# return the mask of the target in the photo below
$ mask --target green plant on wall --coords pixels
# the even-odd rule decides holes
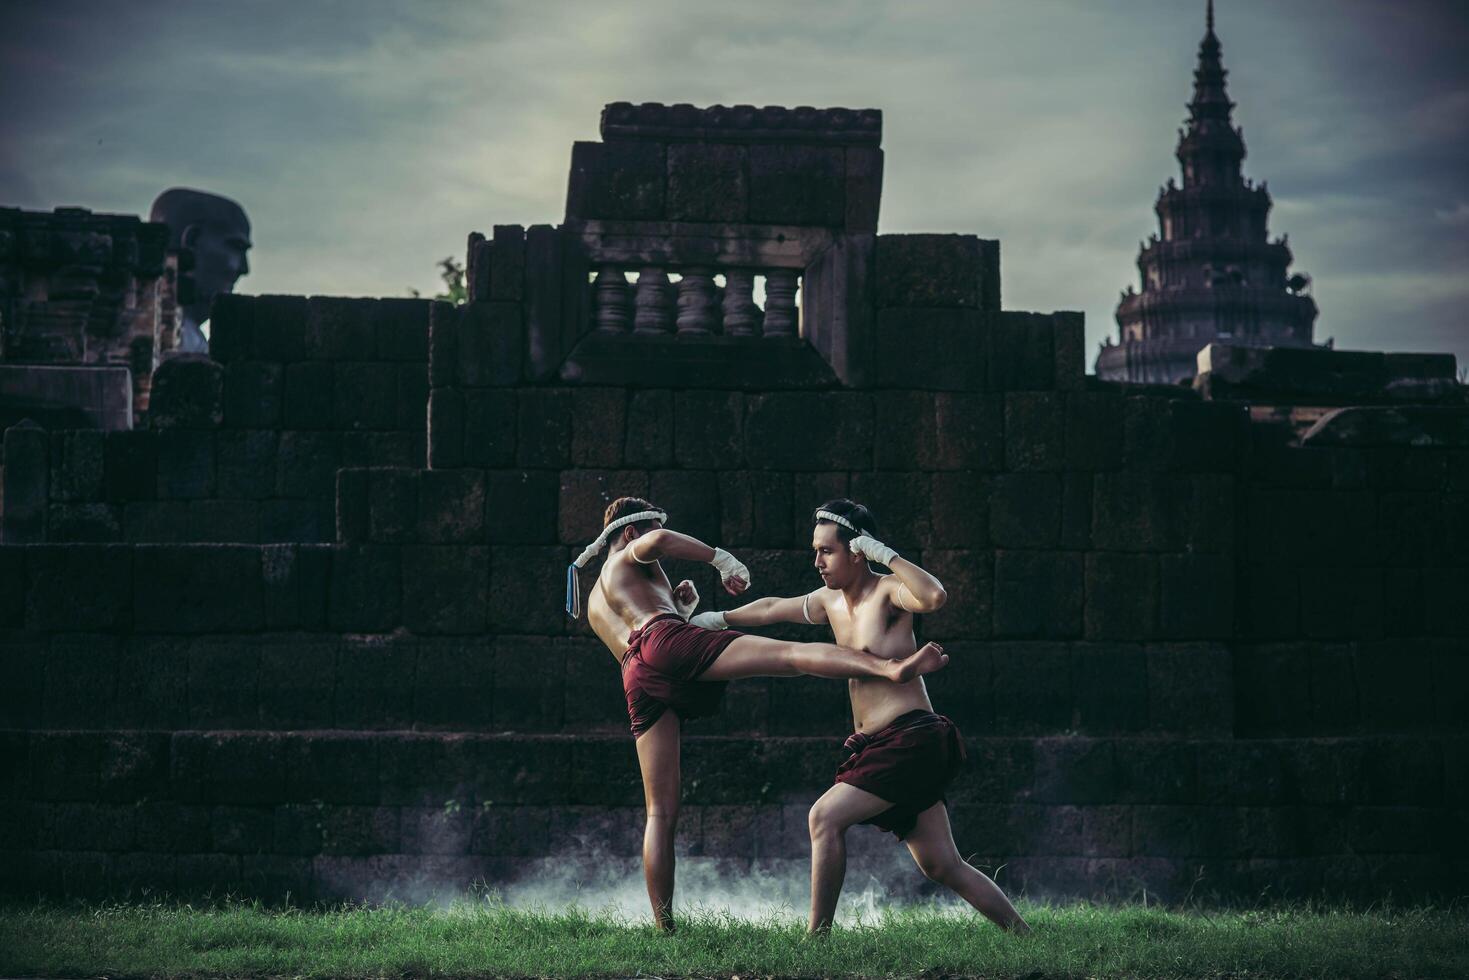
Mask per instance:
[[[465,267],[449,255],[438,262],[440,277],[446,290],[431,297],[437,301],[447,301],[459,306],[467,302],[467,287],[465,281]],[[408,291],[415,298],[422,298],[420,290],[410,287]]]

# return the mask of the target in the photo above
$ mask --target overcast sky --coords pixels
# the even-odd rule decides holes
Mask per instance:
[[[256,246],[239,291],[403,296],[410,286],[433,292],[437,258],[462,255],[466,233],[500,223],[558,223],[563,211],[571,141],[596,139],[601,105],[612,101],[879,107],[884,113],[885,180],[881,232],[967,232],[1001,240],[1004,305],[1012,309],[1086,311],[1090,367],[1122,288],[1135,282],[1138,241],[1157,229],[1151,209],[1160,183],[1178,173],[1173,154],[1203,30],[1203,0],[1012,0],[895,3],[677,2],[374,3],[370,2],[12,2],[0,4],[0,204],[45,210],[62,204],[145,215],[156,193],[174,184],[210,189],[241,201],[252,219]],[[1285,233],[1321,307],[1315,335],[1345,348],[1452,351],[1469,364],[1469,1],[1218,0],[1216,27],[1248,150],[1245,174],[1270,184],[1272,235]]]

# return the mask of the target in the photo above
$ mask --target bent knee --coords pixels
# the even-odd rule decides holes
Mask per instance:
[[[922,858],[918,860],[919,868],[926,878],[937,883],[946,884],[955,879],[961,861],[955,856],[939,858]]]
[[[838,819],[833,809],[823,805],[819,800],[810,810],[808,816],[808,826],[812,838],[842,834],[847,825]]]

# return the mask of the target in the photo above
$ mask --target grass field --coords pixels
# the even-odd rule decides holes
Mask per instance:
[[[851,977],[1183,977],[1469,977],[1469,915],[1462,910],[1383,908],[1363,911],[1302,907],[1244,911],[1171,911],[1153,906],[1022,905],[1036,932],[1024,939],[1002,933],[976,917],[945,910],[909,909],[843,928],[824,940],[808,940],[794,915],[751,922],[698,910],[684,916],[679,934],[666,937],[615,915],[574,909],[541,913],[467,901],[447,906],[342,907],[319,911],[277,910],[241,903],[194,907],[180,904],[0,907],[0,976],[111,977],[470,977],[474,976]]]

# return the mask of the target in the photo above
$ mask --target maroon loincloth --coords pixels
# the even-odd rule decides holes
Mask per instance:
[[[682,721],[717,713],[728,682],[698,680],[733,641],[744,634],[732,630],[712,631],[687,624],[678,614],[666,613],[654,617],[629,635],[629,645],[622,661],[622,674],[632,731],[635,738],[650,729],[666,709],[671,709]]]
[[[882,730],[871,734],[856,732],[844,744],[853,754],[838,767],[835,780],[856,787],[893,803],[892,807],[863,822],[891,832],[901,839],[913,830],[919,814],[945,798],[945,791],[966,758],[961,733],[949,718],[918,708],[903,714]]]

